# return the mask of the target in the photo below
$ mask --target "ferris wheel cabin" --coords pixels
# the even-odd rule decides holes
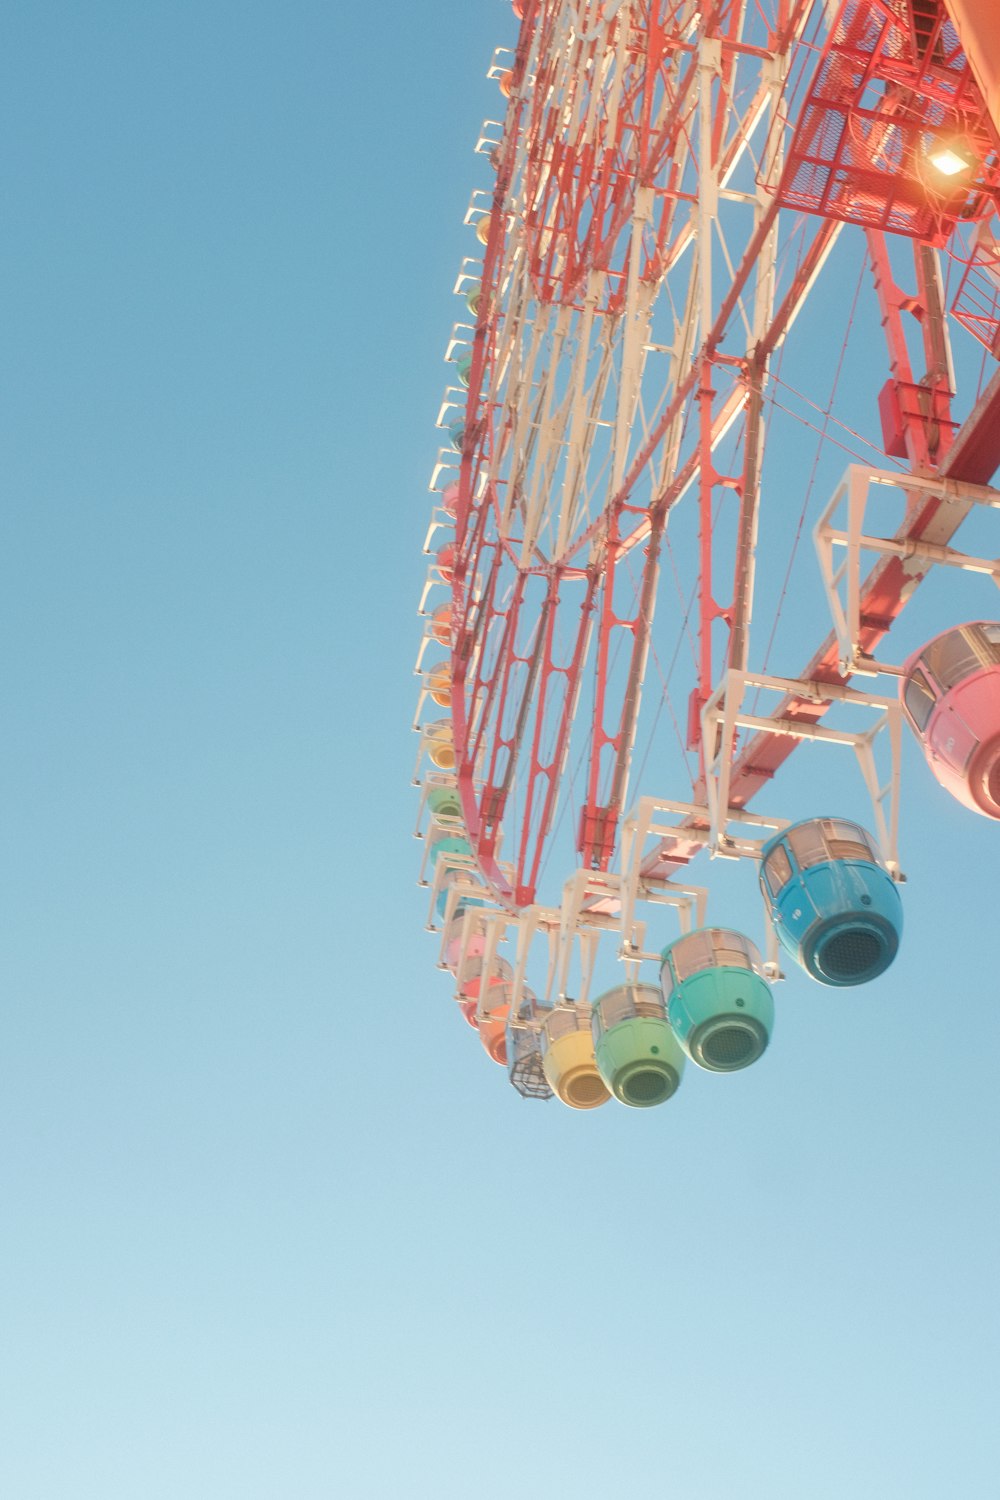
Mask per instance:
[[[468,840],[463,836],[452,836],[448,833],[434,839],[430,846],[429,857],[433,866],[442,855],[456,855],[462,857],[471,856],[471,846]]]
[[[654,986],[637,984],[616,987],[603,995],[594,1003],[592,1021],[596,1060],[602,1078],[619,1102],[634,1107],[651,1107],[665,1102],[677,1091],[687,1061],[667,1019],[665,1000]]]
[[[862,827],[842,819],[819,818],[801,821],[767,842],[762,849],[760,884],[779,941],[801,967],[822,984],[848,987],[870,981],[886,970],[896,955],[902,930],[902,907],[897,887],[881,860],[875,841]]]
[[[461,801],[457,789],[452,786],[445,785],[431,788],[427,796],[427,805],[434,819],[447,818],[458,820],[462,815]]]
[[[542,1054],[542,1043],[538,1023],[540,1016],[547,1014],[549,1007],[541,1006],[532,991],[524,989],[517,1014],[509,1017],[507,1029],[507,1051],[509,1080],[518,1093],[527,1098],[551,1099],[554,1094],[545,1075]]]
[[[595,1108],[609,1101],[611,1093],[598,1067],[593,1040],[590,1004],[566,1000],[547,1012],[541,1033],[541,1052],[544,1075],[550,1087],[562,1102],[572,1108],[582,1110]]]
[[[467,1020],[477,1028],[485,1050],[493,1061],[506,1068],[508,1060],[507,1041],[507,1023],[511,1008],[510,1003],[513,975],[511,964],[503,959],[494,959],[488,976],[484,973],[485,965],[483,958],[477,958],[467,965],[465,974],[459,988],[459,1005]]]
[[[742,934],[722,928],[702,928],[681,937],[662,951],[661,984],[670,1024],[686,1055],[701,1068],[716,1072],[731,1072],[745,1068],[760,1058],[768,1045],[774,1024],[774,1001],[764,975],[761,957],[755,945]]]
[[[921,745],[935,779],[963,805],[990,818],[1000,819],[1000,623],[979,621],[952,628],[934,638],[906,663],[901,684],[902,710]]]
[[[461,876],[462,872],[451,868],[445,874],[436,904],[436,911],[438,916],[443,919],[446,915],[449,889]],[[488,904],[482,897],[462,895],[458,902],[453,915],[457,918],[470,908],[485,908]],[[455,848],[451,852],[464,855],[467,850]],[[462,840],[461,844],[467,844],[467,840]]]

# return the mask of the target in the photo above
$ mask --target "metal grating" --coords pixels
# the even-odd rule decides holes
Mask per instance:
[[[780,204],[833,219],[942,244],[960,219],[980,218],[991,209],[989,195],[1000,179],[996,133],[954,28],[939,0],[920,0],[914,10],[906,0],[843,0],[815,73],[802,98],[786,99],[785,119],[797,119],[777,193]],[[959,135],[976,160],[961,180],[941,177],[930,164],[929,153],[937,140]]]
[[[992,356],[1000,358],[1000,242],[984,223],[979,229],[952,305],[953,315],[983,346]]]
[[[836,933],[822,945],[818,958],[819,965],[825,974],[836,980],[859,980],[884,966],[885,944],[880,935],[866,928],[846,928]]]
[[[510,1082],[520,1095],[526,1098],[549,1099],[553,1097],[553,1092],[545,1077],[541,1057],[537,1050],[516,1058],[510,1069]]]
[[[675,1092],[678,1080],[674,1071],[664,1068],[643,1067],[632,1072],[624,1082],[621,1089],[624,1102],[634,1106],[651,1106],[666,1101]]]

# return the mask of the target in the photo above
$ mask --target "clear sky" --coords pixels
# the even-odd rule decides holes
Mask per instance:
[[[775,1044],[759,1067],[729,1078],[694,1076],[664,1110],[575,1112],[519,1100],[455,1013],[415,885],[412,711],[424,534],[455,271],[471,240],[460,221],[482,166],[470,155],[479,121],[498,108],[490,50],[515,36],[507,4],[383,5],[8,0],[3,24],[0,423],[3,828],[0,1083],[0,1495],[6,1500],[463,1500],[641,1494],[698,1500],[994,1500],[998,1492],[998,829],[951,804],[908,747],[903,837],[907,938],[893,970],[867,991],[824,992],[800,975],[781,987]],[[951,591],[923,632],[995,608],[995,594]],[[759,927],[756,892],[727,869],[734,926]],[[789,797],[815,788],[815,764],[789,765]]]

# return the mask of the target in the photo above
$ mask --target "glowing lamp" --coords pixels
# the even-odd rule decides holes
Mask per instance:
[[[977,164],[975,155],[964,141],[955,138],[937,139],[927,152],[927,160],[937,173],[946,178],[956,178],[965,173],[971,172]]]

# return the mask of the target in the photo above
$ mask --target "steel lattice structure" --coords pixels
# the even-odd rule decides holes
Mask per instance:
[[[451,388],[439,416],[457,448],[453,542],[434,578],[451,586],[434,633],[449,648],[446,700],[462,831],[472,856],[455,860],[446,923],[456,916],[459,889],[478,890],[496,919],[465,919],[481,963],[516,933],[515,1005],[534,933],[553,933],[550,981],[563,994],[568,948],[613,924],[628,963],[642,956],[636,902],[673,899],[669,883],[703,845],[740,844],[730,830],[803,736],[819,734],[830,705],[874,700],[866,678],[879,642],[981,494],[1000,461],[1000,378],[976,400],[957,391],[949,330],[962,325],[995,354],[999,322],[989,226],[1000,176],[997,132],[953,25],[939,0],[764,0],[752,5],[729,0],[524,0],[516,53],[495,63],[510,101],[502,128],[485,127],[480,145],[496,166],[493,193],[474,195],[467,217],[485,246],[481,266],[469,262],[459,286],[478,290],[476,325],[456,328],[451,352],[466,346],[466,389]],[[749,649],[772,369],[844,229],[863,237],[884,336],[880,446],[903,473],[904,518],[871,572],[852,589],[856,640],[832,633],[787,680],[753,674]],[[682,501],[697,514],[692,575],[694,666],[685,737],[699,764],[690,795],[636,784],[636,737],[673,513]],[[560,901],[543,906],[545,861],[572,822],[578,863]],[[955,303],[947,307],[939,247],[965,258]],[[936,173],[932,157],[960,135],[964,156],[953,176]],[[895,868],[895,818],[882,819],[879,788],[869,772],[890,867]],[[778,693],[759,714],[742,703],[751,688]],[[469,943],[453,938],[451,964],[461,981]]]

